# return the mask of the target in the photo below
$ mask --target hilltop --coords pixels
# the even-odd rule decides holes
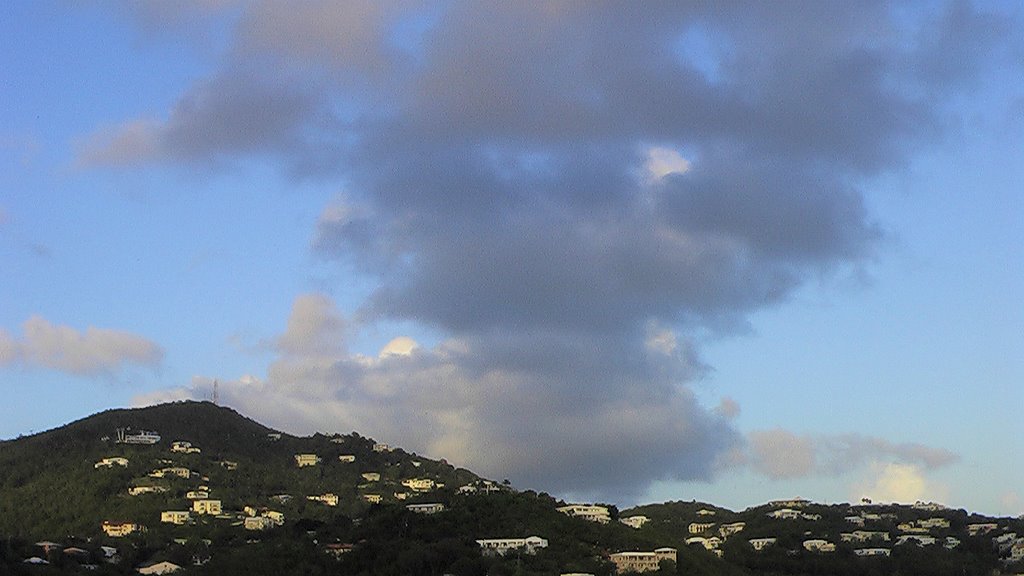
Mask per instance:
[[[352,433],[297,437],[266,427],[230,409],[207,402],[179,402],[138,409],[106,411],[49,431],[0,443],[0,569],[19,574],[96,572],[107,574],[134,574],[138,568],[169,561],[189,574],[452,574],[460,576],[584,573],[610,576],[619,564],[654,569],[663,574],[742,574],[841,575],[847,574],[980,575],[1024,568],[1024,519],[990,518],[936,505],[818,504],[797,498],[736,511],[692,500],[652,504],[619,511],[613,504],[569,505],[547,494],[516,490],[440,460],[431,459]],[[617,552],[648,551],[628,559]]]

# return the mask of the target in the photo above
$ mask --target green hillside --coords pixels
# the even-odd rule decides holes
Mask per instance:
[[[949,576],[1015,574],[1024,568],[1013,556],[1024,552],[1024,519],[990,518],[936,506],[823,505],[804,501],[776,502],[736,512],[705,503],[677,501],[619,510],[606,504],[605,524],[572,517],[556,509],[566,504],[546,494],[515,490],[452,465],[381,445],[356,433],[295,437],[267,428],[229,409],[205,402],[182,402],[131,410],[110,410],[47,432],[0,443],[0,574],[136,574],[138,568],[166,560],[179,566],[181,574],[308,574],[501,576],[578,574],[614,575],[613,552],[677,548],[676,563],[665,562],[652,574],[832,576],[859,575]],[[541,537],[547,543],[534,554],[513,551],[503,556],[483,554],[477,539]],[[152,445],[124,444],[117,440],[142,431],[157,432],[161,440]],[[105,520],[141,527],[126,535],[104,533]],[[222,509],[209,515],[191,510],[197,500],[215,500]],[[190,512],[180,525],[164,521],[167,511]],[[406,508],[414,503],[436,505],[429,515]],[[295,455],[306,454],[316,464],[300,467]],[[824,551],[807,548],[814,541],[835,548]],[[885,550],[884,555],[864,557],[865,550]]]

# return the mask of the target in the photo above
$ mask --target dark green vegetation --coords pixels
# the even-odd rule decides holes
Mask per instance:
[[[489,493],[460,494],[459,486],[484,483],[472,472],[400,450],[374,451],[374,441],[355,434],[299,438],[277,433],[228,409],[208,403],[184,402],[134,410],[111,410],[51,431],[0,443],[0,574],[60,574],[87,573],[98,574],[135,574],[138,567],[166,560],[184,567],[185,574],[346,574],[387,575],[452,574],[459,576],[583,573],[606,575],[615,572],[608,553],[670,546],[678,549],[678,563],[663,565],[661,573],[724,575],[987,575],[1003,567],[992,538],[1012,532],[1024,535],[1024,521],[970,516],[962,510],[923,511],[903,506],[857,508],[846,505],[807,505],[800,511],[821,519],[771,519],[765,514],[775,508],[764,506],[738,513],[695,502],[674,502],[640,507],[620,513],[610,506],[613,521],[605,526],[569,517],[555,510],[561,503],[546,494],[502,488]],[[949,527],[929,531],[942,542],[949,535],[962,542],[956,547],[883,544],[893,550],[890,558],[855,557],[853,544],[841,542],[840,533],[855,530],[844,517],[865,512],[889,516],[868,522],[864,529],[898,534],[897,524],[939,517],[949,519]],[[186,493],[208,486],[211,499],[221,500],[225,512],[218,517],[196,515],[188,525],[160,523],[161,511],[191,509]],[[482,556],[476,538],[546,537],[550,544],[535,555]],[[715,522],[710,537],[722,523],[745,522],[744,530],[723,540],[721,559],[699,545],[685,545],[691,522]],[[243,529],[244,507],[282,512],[285,522],[262,532]],[[116,444],[117,428],[158,431],[163,439],[156,445]],[[147,531],[116,538],[102,533],[103,520],[127,520],[147,526]],[[812,537],[837,543],[834,554],[807,552],[801,544]],[[416,514],[404,506],[415,502],[443,503],[446,510],[432,515]],[[418,494],[400,482],[414,478],[432,480],[445,486]],[[154,470],[173,466],[191,469],[190,478],[148,476]],[[998,528],[985,535],[967,536],[967,524],[993,522]],[[318,465],[299,469],[293,456],[311,452],[323,459]],[[613,520],[633,514],[651,518],[638,530]],[[759,552],[750,547],[749,538],[775,536],[777,543]],[[170,451],[173,441],[189,441],[202,452],[187,454]],[[129,486],[162,486],[167,492],[131,496]],[[93,464],[110,456],[128,458],[128,465],[96,468]],[[330,507],[305,497],[325,493],[338,495],[338,506]],[[101,546],[117,547],[116,557],[108,559]],[[380,495],[381,504],[369,504],[366,495]],[[355,455],[355,462],[340,462],[338,455]],[[365,480],[363,473],[379,473],[380,480]],[[25,564],[33,556],[50,564]],[[47,550],[39,541],[59,543]]]

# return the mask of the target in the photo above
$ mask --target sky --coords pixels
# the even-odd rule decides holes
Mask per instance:
[[[1024,15],[1016,2],[449,2],[276,2],[213,0],[111,2],[12,1],[0,10],[0,439],[43,431],[109,408],[211,397],[263,423],[294,434],[351,431],[565,499],[619,504],[698,499],[739,510],[775,498],[800,496],[823,502],[926,500],[993,515],[1024,514],[1024,193]]]

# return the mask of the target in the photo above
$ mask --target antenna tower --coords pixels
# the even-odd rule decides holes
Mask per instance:
[[[219,399],[218,382],[215,378],[213,385],[213,402],[215,405],[219,405]]]

